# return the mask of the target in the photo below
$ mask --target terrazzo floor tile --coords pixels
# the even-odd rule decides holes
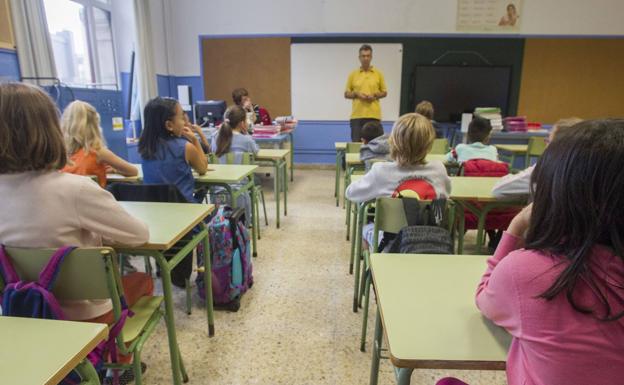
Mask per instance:
[[[208,339],[205,312],[194,290],[194,307],[191,316],[184,312],[185,296],[183,290],[174,291],[176,328],[180,347],[190,379],[189,384],[232,385],[254,384],[261,385],[364,385],[369,383],[372,339],[375,311],[374,296],[371,296],[366,353],[358,350],[363,311],[352,313],[353,276],[348,274],[350,243],[346,241],[345,210],[336,207],[333,195],[334,172],[329,170],[296,170],[295,182],[289,184],[287,216],[281,216],[281,229],[275,229],[275,218],[272,179],[262,178],[270,226],[261,226],[262,238],[258,244],[259,257],[254,259],[254,287],[242,298],[240,310],[236,313],[217,311],[215,315],[216,336]],[[145,346],[142,360],[149,365],[143,380],[145,384],[171,384],[171,377],[168,347],[165,327],[162,323]],[[452,375],[465,379],[472,385],[506,385],[504,372],[416,370],[412,376],[412,384],[433,385],[441,376]],[[388,360],[382,360],[378,385],[395,384],[392,367]],[[475,234],[467,233],[466,251],[471,252]],[[132,262],[142,268],[142,259]]]

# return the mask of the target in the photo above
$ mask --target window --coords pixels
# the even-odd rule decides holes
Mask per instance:
[[[115,60],[109,1],[95,0],[44,0],[47,22],[51,40],[57,72],[61,81],[71,86],[117,89],[117,74]]]

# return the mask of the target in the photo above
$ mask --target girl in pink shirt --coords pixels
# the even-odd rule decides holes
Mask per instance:
[[[613,385],[624,384],[624,119],[586,121],[557,136],[544,153],[533,172],[531,185],[535,187],[533,203],[516,216],[505,233],[493,257],[488,260],[488,266],[477,289],[476,304],[485,316],[508,331],[513,337],[507,360],[508,385]],[[442,384],[460,384],[447,379]]]

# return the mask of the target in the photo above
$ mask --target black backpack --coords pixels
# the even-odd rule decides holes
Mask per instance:
[[[428,254],[453,254],[453,242],[450,232],[445,228],[445,224],[446,199],[438,199],[427,202],[409,198],[402,198],[404,212],[408,225],[402,228],[396,236],[392,239],[385,233],[384,238],[385,245],[380,245],[381,250],[383,246],[383,252],[391,253]]]

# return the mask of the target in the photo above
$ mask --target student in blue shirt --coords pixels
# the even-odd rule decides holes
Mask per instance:
[[[489,145],[490,134],[492,129],[489,120],[479,117],[475,117],[469,125],[467,136],[468,144],[459,144],[447,154],[447,161],[450,162],[454,161],[460,163],[473,159],[484,159],[494,161],[498,161],[498,153],[496,147],[492,145]]]

